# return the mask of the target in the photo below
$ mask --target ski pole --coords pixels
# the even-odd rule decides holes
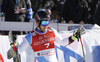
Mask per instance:
[[[9,34],[9,38],[10,44],[13,48],[14,53],[13,62],[21,62],[21,58],[19,53],[18,55],[18,49],[16,39],[16,35],[12,35],[12,31],[10,31]]]
[[[80,39],[81,45],[82,46],[83,56],[83,62],[85,62],[85,56],[84,49],[81,37]]]
[[[85,62],[85,56],[84,49],[81,37],[81,33],[79,31],[80,34],[79,33],[79,37],[78,41],[82,42],[81,43],[83,55],[83,62]],[[81,30],[85,31],[83,30],[85,29],[77,29],[80,31]],[[83,27],[83,26],[84,25],[80,26]]]

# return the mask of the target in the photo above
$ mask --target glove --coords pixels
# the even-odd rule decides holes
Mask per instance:
[[[17,48],[18,46],[17,42],[15,42],[15,46],[14,48],[14,43],[9,44],[11,45],[11,46],[9,50],[7,52],[7,58],[10,59],[15,56],[13,55],[17,53],[14,53],[17,52]],[[15,48],[15,51],[14,50]]]
[[[74,31],[74,32],[71,38],[74,40],[81,38],[82,35],[85,34],[85,28],[82,26],[84,25],[80,26],[80,28]]]

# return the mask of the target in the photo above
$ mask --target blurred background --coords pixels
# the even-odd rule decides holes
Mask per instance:
[[[57,19],[60,24],[62,22],[63,24],[64,21],[61,14],[64,3],[66,0],[30,0],[32,8],[32,9],[34,13],[35,14],[37,10],[45,8],[46,9],[50,9],[52,14],[51,13],[51,18],[56,20]],[[89,18],[89,23],[93,24],[94,23],[93,16],[94,18],[94,14],[98,1],[99,0],[86,0],[88,4],[88,9],[89,13],[88,20]],[[2,0],[0,0],[0,21],[4,21],[4,14],[1,10],[1,8]],[[33,17],[34,19],[34,16]]]

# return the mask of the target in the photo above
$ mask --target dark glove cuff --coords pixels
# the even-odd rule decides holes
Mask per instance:
[[[72,36],[70,36],[69,39],[69,43],[72,43],[74,40],[73,41]]]

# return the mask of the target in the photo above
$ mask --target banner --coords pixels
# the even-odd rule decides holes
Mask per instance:
[[[2,58],[4,61],[5,62],[13,62],[13,61],[12,57],[11,59],[7,59],[7,52],[10,48],[10,44],[9,41],[8,36],[0,36],[0,52],[2,56]]]
[[[69,46],[65,46],[57,45],[57,43],[55,47],[56,53],[56,55],[59,62],[82,62],[83,60],[83,56],[82,49],[80,43],[80,42],[75,41],[75,42],[71,44]]]
[[[81,43],[76,40],[77,41],[75,41],[72,43],[68,45],[64,46],[60,45],[56,43],[55,44],[56,55],[59,62],[83,62],[83,55]],[[60,34],[63,38],[67,37],[66,38],[70,36],[71,34],[72,36],[72,32],[67,32],[70,34]],[[63,33],[63,32],[62,31],[62,33]],[[64,33],[65,33],[65,32],[64,31]]]
[[[82,36],[82,40],[84,45],[85,54],[85,58],[86,62],[100,62],[100,27],[97,25],[96,25],[90,30],[86,31],[86,34]]]
[[[85,62],[100,62],[100,58],[99,60],[100,56],[100,33],[99,35],[100,31],[100,27],[96,25],[90,30],[86,30],[86,33],[83,35],[81,39],[82,39],[83,46],[85,55]],[[59,62],[83,62],[83,53],[81,43],[77,41],[76,41],[71,44],[66,46],[62,46],[58,44],[55,45],[56,49],[55,47],[56,51],[56,55]],[[68,33],[67,35],[63,34],[64,36],[62,37],[67,37]],[[65,33],[68,31],[64,32]]]

